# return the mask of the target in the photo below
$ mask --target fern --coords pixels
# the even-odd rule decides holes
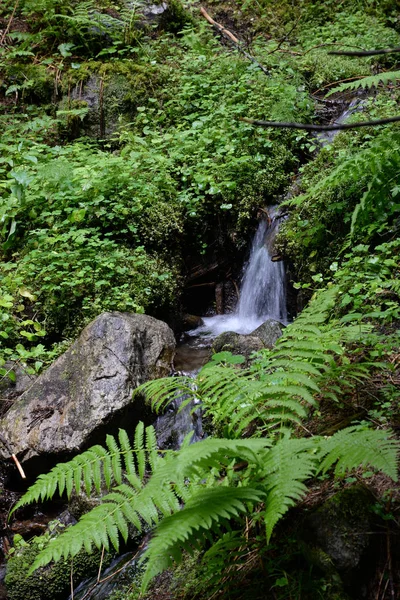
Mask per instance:
[[[184,447],[178,452],[155,453],[153,428],[148,428],[145,441],[142,423],[136,431],[134,448],[130,448],[125,432],[119,435],[126,452],[134,456],[124,462],[129,465],[123,481],[102,498],[102,503],[54,540],[38,556],[31,570],[69,556],[74,556],[83,548],[89,553],[94,547],[119,548],[121,538],[127,540],[129,523],[141,531],[144,523],[156,530],[143,559],[146,563],[144,582],[145,587],[152,577],[175,561],[181,560],[182,551],[200,547],[208,533],[215,534],[231,520],[265,503],[261,513],[265,523],[267,539],[269,540],[276,524],[293,504],[303,497],[307,491],[306,482],[319,470],[324,472],[336,464],[335,473],[340,475],[361,465],[374,467],[397,479],[396,462],[399,444],[390,438],[390,433],[352,428],[342,431],[330,438],[291,439],[285,436],[274,444],[272,440],[255,438],[243,440],[209,439]],[[38,498],[51,497],[70,476],[76,482],[85,470],[77,468],[77,464],[88,464],[87,456],[93,459],[92,449],[85,453],[84,461],[79,463],[78,458],[65,464],[62,471],[58,465],[48,476],[42,476],[19,502],[19,507]],[[117,481],[121,478],[118,463],[121,450],[111,443],[105,453],[113,463]],[[147,479],[142,460],[145,454],[147,467],[151,456],[152,474]],[[246,469],[237,472],[232,468],[236,461],[248,463]],[[104,465],[104,454],[97,453],[100,464]]]
[[[353,426],[338,432],[323,442],[319,457],[323,459],[318,469],[325,474],[336,462],[335,476],[343,476],[347,472],[359,466],[365,467],[370,466],[385,473],[395,481],[397,481],[397,456],[399,448],[399,442],[393,438],[390,431],[364,429],[360,426]]]
[[[238,517],[240,513],[247,513],[252,507],[263,499],[264,494],[259,490],[248,487],[218,487],[202,490],[190,500],[182,511],[162,521],[150,543],[142,561],[148,560],[142,583],[144,591],[153,577],[165,570],[175,562],[180,562],[182,557],[182,549],[191,552],[204,532],[221,526],[221,522],[234,517]]]
[[[361,199],[353,211],[351,223],[351,234],[353,235],[358,225],[370,218],[370,211],[379,212],[380,219],[384,214],[387,220],[389,215],[399,209],[393,204],[391,191],[400,173],[400,134],[395,131],[384,131],[371,140],[370,144],[352,155],[346,154],[345,159],[336,166],[327,176],[323,178],[304,195],[296,198],[296,202],[303,202],[309,198],[317,196],[329,187],[344,186],[349,187],[353,184],[364,184],[364,190]]]
[[[88,497],[93,488],[98,495],[104,486],[108,491],[114,483],[121,484],[123,479],[122,472],[122,466],[132,485],[141,488],[145,475],[143,467],[155,451],[155,437],[154,428],[150,426],[144,430],[143,423],[139,423],[136,429],[134,450],[132,448],[125,430],[119,430],[118,443],[113,436],[107,434],[106,441],[107,448],[97,445],[82,453],[70,461],[56,465],[49,473],[40,475],[36,481],[14,507],[11,514],[23,505],[52,498],[58,492],[61,497],[65,492],[69,500],[73,491],[80,493],[83,486]]]
[[[389,83],[396,83],[400,78],[400,71],[389,71],[389,72],[377,74],[377,75],[368,76],[358,80],[345,83],[333,88],[326,96],[328,97],[336,93],[340,93],[349,90],[370,89],[373,87],[377,87],[381,84],[386,85]]]

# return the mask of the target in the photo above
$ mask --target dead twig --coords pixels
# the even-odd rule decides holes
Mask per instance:
[[[10,445],[6,439],[1,433],[0,435],[0,441],[9,453],[17,468],[20,474],[22,479],[26,479],[26,476],[22,467],[18,459],[14,453]]]
[[[3,45],[4,42],[8,34],[18,6],[19,2],[19,0],[16,0],[12,13],[10,17],[6,28],[0,40],[0,46]]]
[[[239,120],[254,125],[263,127],[280,128],[299,129],[309,131],[331,131],[352,129],[371,126],[372,127],[400,121],[400,116],[395,116],[395,117],[352,123],[347,123],[328,125],[319,125],[291,122],[281,122],[257,120],[244,117],[240,117]]]
[[[81,600],[85,600],[90,597],[90,596],[97,586],[111,579],[126,568],[128,562],[131,562],[136,559],[139,554],[144,546],[144,541],[132,558],[128,561],[121,567],[114,572],[107,576],[101,579],[97,578],[96,583],[82,596]]]
[[[360,51],[364,51],[365,50],[361,47],[352,45],[348,45],[341,42],[333,42],[329,43],[325,43],[319,44],[310,48],[303,53],[303,55],[305,55],[314,50],[317,49],[324,47],[337,46],[337,45],[350,47],[355,48],[356,48]],[[334,52],[330,53],[328,54],[333,54]]]
[[[97,579],[97,583],[99,583],[101,576],[102,567],[103,563],[105,548],[104,544],[102,548],[101,556],[98,573]]]
[[[291,35],[298,25],[302,17],[302,15],[301,14],[295,23],[291,28],[287,34],[280,40],[276,48],[273,50],[267,53],[267,55],[270,55],[276,52],[280,49],[284,42],[288,40],[289,36]]]
[[[73,576],[73,557],[71,560],[70,577],[70,586],[71,592],[70,597],[71,595],[71,600],[74,600],[74,593]]]

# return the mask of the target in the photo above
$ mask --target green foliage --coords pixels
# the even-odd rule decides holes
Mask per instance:
[[[313,287],[320,281],[320,275],[329,280],[342,253],[358,243],[379,244],[383,235],[384,240],[396,235],[399,217],[397,181],[400,167],[398,152],[398,128],[394,126],[377,129],[368,129],[354,133],[340,133],[331,144],[321,150],[314,160],[304,168],[301,183],[302,192],[286,202],[291,208],[291,216],[282,226],[279,236],[279,249],[293,260],[298,277]],[[364,120],[368,117],[378,118],[397,114],[397,90],[390,94],[381,91],[374,100],[363,101],[362,111],[352,116],[353,120]]]
[[[336,93],[340,93],[344,91],[375,88],[381,85],[381,84],[386,85],[389,83],[396,83],[400,76],[400,71],[388,71],[388,72],[370,76],[369,77],[365,77],[359,80],[341,84],[340,86],[335,87],[326,95],[329,96]]]

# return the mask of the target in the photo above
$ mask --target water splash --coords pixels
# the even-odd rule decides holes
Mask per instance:
[[[275,208],[269,208],[269,220],[261,221],[253,241],[250,256],[244,270],[239,303],[235,312],[227,315],[219,315],[203,319],[204,325],[190,332],[190,335],[201,335],[205,337],[214,337],[224,332],[229,331],[244,334],[250,333],[268,319],[272,319],[287,323],[285,271],[282,261],[273,262],[272,257],[275,238],[279,227],[280,217]]]

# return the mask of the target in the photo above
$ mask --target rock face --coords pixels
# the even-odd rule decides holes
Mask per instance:
[[[144,403],[139,399],[132,400],[132,391],[140,384],[148,380],[169,375],[175,347],[174,335],[168,325],[149,316],[115,312],[102,314],[86,327],[76,342],[62,355],[51,366],[13,405],[0,423],[0,430],[15,451],[24,460],[47,455],[66,455],[77,452],[98,441],[96,435],[101,435],[106,431],[113,432],[118,425],[128,429],[145,417]]]
[[[244,355],[245,357],[249,357],[251,353],[263,349],[264,345],[260,338],[252,335],[245,335],[232,332],[225,332],[216,337],[211,349],[215,352],[228,351],[237,354]]]

